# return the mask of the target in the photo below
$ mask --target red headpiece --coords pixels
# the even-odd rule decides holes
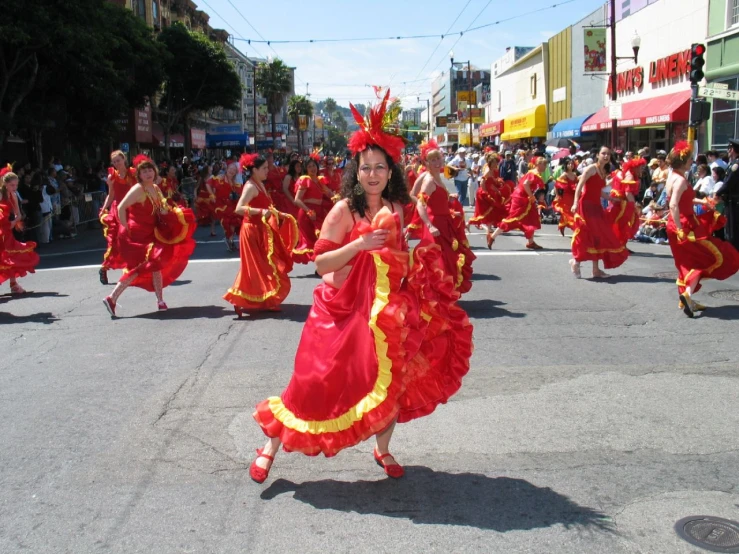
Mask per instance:
[[[239,162],[239,166],[242,170],[248,168],[253,167],[254,163],[259,156],[259,153],[248,154],[250,153],[245,153],[240,156]]]
[[[348,144],[348,149],[355,155],[365,150],[371,146],[377,146],[385,151],[396,163],[400,161],[405,144],[402,138],[384,131],[387,121],[387,112],[390,90],[388,89],[380,103],[372,108],[366,121],[353,104],[349,105],[355,120],[360,128],[351,137]]]
[[[4,177],[7,173],[9,173],[13,171],[13,167],[9,162],[6,166],[1,169],[0,170],[0,178]]]
[[[426,160],[428,153],[434,150],[438,150],[439,148],[438,144],[433,138],[428,141],[424,141],[420,146],[421,159]]]
[[[681,158],[686,159],[690,156],[692,150],[692,146],[688,142],[683,140],[684,141],[679,141],[673,146],[672,152],[676,154]]]
[[[144,154],[139,154],[134,158],[132,163],[134,168],[138,168],[139,165],[144,162],[148,162],[153,163],[153,162],[149,157]]]
[[[639,157],[633,158],[625,162],[622,167],[622,172],[625,176],[629,171],[634,177],[636,173],[632,170],[634,170],[639,167],[645,166],[647,162],[646,159]]]

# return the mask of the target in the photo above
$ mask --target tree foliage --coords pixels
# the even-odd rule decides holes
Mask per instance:
[[[285,98],[293,89],[292,75],[289,67],[287,67],[281,59],[277,58],[267,63],[262,63],[257,66],[256,79],[256,86],[259,93],[266,99],[269,112],[271,116],[271,129],[273,138],[276,137],[276,115],[282,108]]]
[[[307,97],[303,95],[293,95],[288,101],[288,115],[292,120],[298,135],[298,144],[299,150],[302,150],[301,146],[301,142],[302,133],[299,128],[299,120],[301,115],[305,115],[309,120],[313,114],[313,105]]]

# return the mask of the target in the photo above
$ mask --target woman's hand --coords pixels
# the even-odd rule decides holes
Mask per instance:
[[[574,202],[571,208],[571,213],[575,214],[577,211],[577,202]]]
[[[359,250],[362,251],[376,250],[383,247],[390,231],[383,229],[378,229],[363,235],[355,241]]]
[[[436,237],[440,235],[440,231],[433,225],[429,225],[428,228],[429,231],[432,236]]]

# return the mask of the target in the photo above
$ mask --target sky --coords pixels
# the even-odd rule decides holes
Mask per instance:
[[[450,66],[449,53],[452,48],[455,60],[490,70],[491,63],[504,55],[506,46],[535,46],[587,15],[603,4],[604,0],[529,0],[525,2],[506,0],[377,0],[366,2],[331,0],[263,2],[236,0],[194,0],[200,9],[209,14],[211,27],[226,29],[234,38],[234,45],[248,56],[277,57],[296,69],[296,94],[307,94],[316,102],[332,96],[340,105],[372,102],[375,97],[370,85],[390,86],[392,95],[402,99],[404,107],[424,106],[431,95],[431,79]],[[268,41],[423,35],[437,35],[433,38],[352,42],[280,44],[248,43],[245,39],[261,40],[258,34]],[[497,21],[501,24],[459,35],[460,31]],[[449,33],[442,41],[438,35]]]

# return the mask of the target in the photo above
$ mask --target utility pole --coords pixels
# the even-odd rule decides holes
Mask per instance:
[[[253,126],[254,138],[254,152],[257,152],[257,133],[258,111],[257,104],[258,100],[257,93],[257,69],[258,65],[256,61],[257,60],[253,60],[253,69],[254,67],[253,76],[253,114],[254,122]]]
[[[467,63],[468,67],[468,105],[467,112],[469,120],[469,146],[472,147],[473,145],[473,135],[472,112],[471,114],[472,106],[472,79],[471,64],[469,59]]]
[[[611,83],[611,104],[617,103],[617,66],[616,41],[615,0],[610,0],[610,23],[611,45],[611,73],[610,77]],[[617,146],[617,119],[611,119],[611,151],[615,150]]]

